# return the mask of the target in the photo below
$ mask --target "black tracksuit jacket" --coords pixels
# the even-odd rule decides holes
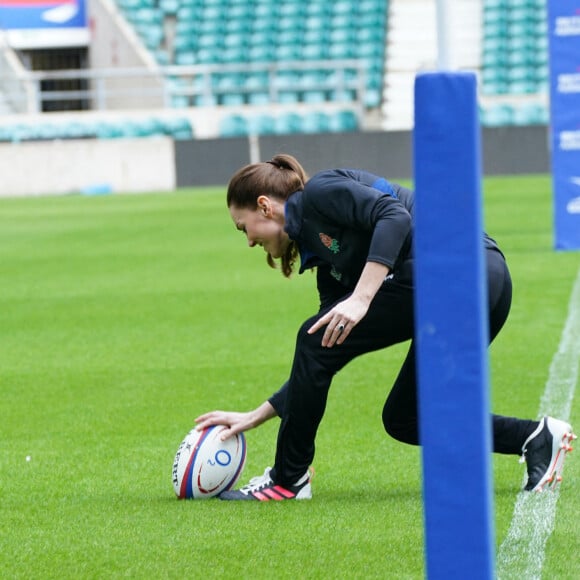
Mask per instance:
[[[413,286],[412,223],[414,196],[412,191],[366,171],[347,169],[336,169],[319,172],[307,182],[303,191],[299,191],[290,196],[285,206],[286,232],[298,245],[301,257],[300,273],[314,267],[318,268],[317,281],[321,310],[335,302],[340,295],[345,296],[353,290],[367,261],[377,262],[388,266],[391,271],[389,275],[405,286]],[[286,383],[269,400],[281,417],[283,412],[286,387]],[[485,247],[500,250],[494,240],[484,234]],[[433,241],[444,245],[445,240]]]

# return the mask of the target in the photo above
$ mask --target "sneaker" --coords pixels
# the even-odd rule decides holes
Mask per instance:
[[[547,487],[556,488],[562,479],[562,472],[564,460],[567,452],[572,451],[571,442],[577,438],[573,433],[570,425],[563,421],[549,417],[544,417],[537,428],[527,439],[522,448],[522,457],[520,461],[527,463],[528,480],[524,490],[541,492]]]
[[[252,500],[267,501],[274,500],[278,501],[290,499],[302,500],[303,499],[311,499],[312,495],[311,488],[311,480],[310,473],[307,471],[305,475],[296,482],[296,484],[287,488],[274,484],[270,476],[271,467],[267,467],[263,475],[252,478],[248,484],[239,490],[223,491],[218,497],[223,500]]]

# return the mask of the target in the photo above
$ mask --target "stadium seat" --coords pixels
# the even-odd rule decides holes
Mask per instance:
[[[329,129],[334,132],[346,132],[358,130],[358,120],[354,112],[350,111],[341,111],[330,116],[329,121]]]
[[[188,140],[194,137],[194,131],[188,119],[184,118],[171,118],[160,122],[163,133],[178,140]]]
[[[514,107],[513,112],[512,121],[514,125],[536,125],[547,124],[549,121],[549,115],[547,107],[539,104],[527,104]]]
[[[248,121],[244,116],[238,115],[232,115],[224,118],[220,123],[219,132],[221,137],[239,137],[248,135]]]
[[[382,80],[387,2],[383,0],[298,0],[291,2],[278,2],[274,0],[128,0],[116,0],[160,65],[175,64],[181,65],[279,62],[361,58],[367,63],[367,79],[373,78],[378,74]],[[308,90],[300,92],[288,88],[280,95],[283,101],[329,99],[353,99],[355,95],[352,90],[340,90],[329,86],[323,93]],[[253,90],[250,86],[246,103],[265,103],[269,93],[261,87],[256,87],[257,95],[252,97]],[[380,100],[382,81],[378,87],[368,85],[367,106],[375,106]],[[222,96],[218,102],[225,103],[240,102],[240,95]],[[206,95],[195,99],[196,104],[217,102]],[[164,21],[175,18],[174,36]],[[176,97],[174,101],[177,106],[185,106],[185,99]]]
[[[328,132],[330,128],[330,120],[328,115],[322,112],[314,112],[303,115],[302,120],[302,132],[307,133],[319,133]]]
[[[531,94],[546,90],[546,80],[543,74],[537,72],[547,61],[546,6],[546,0],[484,0],[482,56],[483,94]]]
[[[250,118],[248,122],[248,130],[249,134],[260,135],[270,135],[275,134],[276,130],[275,127],[275,123],[273,117],[269,115],[258,115]]]
[[[292,113],[279,115],[275,120],[275,130],[276,134],[285,134],[300,133],[302,130],[302,118],[298,114]]]
[[[481,113],[481,121],[482,125],[490,127],[498,127],[512,124],[513,114],[512,106],[501,104],[483,110]]]

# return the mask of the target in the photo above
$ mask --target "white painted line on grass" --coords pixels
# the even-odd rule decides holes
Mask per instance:
[[[540,579],[543,567],[546,543],[554,528],[556,506],[559,495],[559,488],[552,492],[539,493],[519,492],[510,528],[498,552],[496,567],[497,578],[503,580]],[[574,284],[570,300],[568,315],[559,346],[551,362],[547,384],[540,404],[539,417],[547,415],[567,421],[570,416],[572,400],[578,379],[580,352],[580,269]]]

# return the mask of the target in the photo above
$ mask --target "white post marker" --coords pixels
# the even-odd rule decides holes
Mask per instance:
[[[494,567],[494,547],[491,463],[491,422],[489,410],[487,348],[488,340],[487,287],[484,263],[481,187],[480,134],[477,103],[476,76],[470,73],[425,73],[417,76],[415,83],[414,169],[416,194],[415,215],[415,257],[417,364],[419,395],[420,434],[423,462],[423,491],[425,522],[426,566],[428,578],[492,580]]]

